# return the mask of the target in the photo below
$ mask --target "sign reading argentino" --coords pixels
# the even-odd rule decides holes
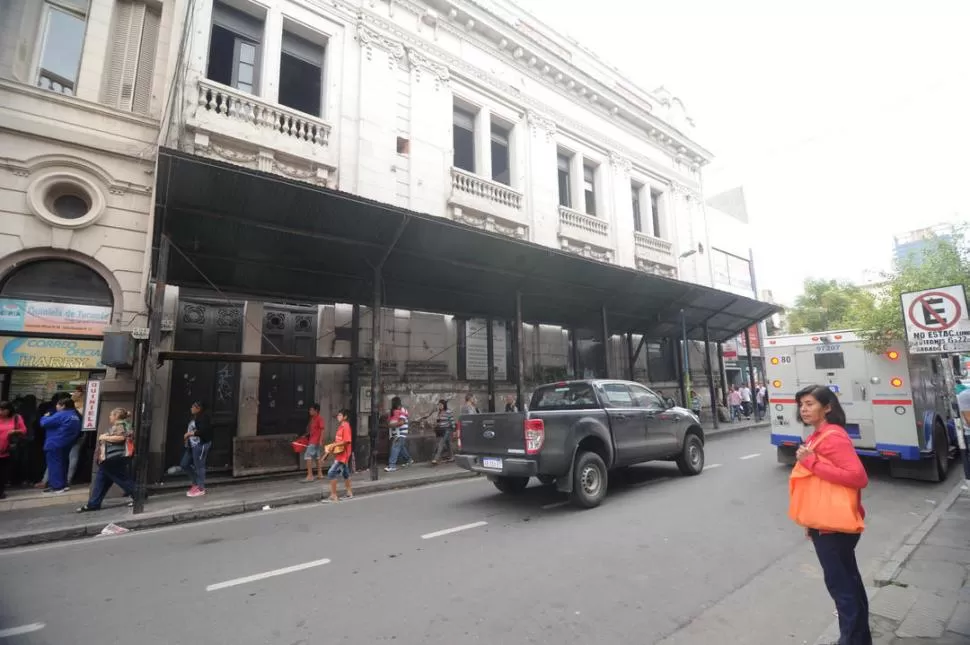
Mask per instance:
[[[103,369],[101,362],[102,342],[94,340],[12,337],[0,335],[0,367],[75,369]]]
[[[50,334],[85,335],[102,335],[105,327],[109,325],[112,311],[110,307],[32,301],[0,298],[0,331]]]
[[[963,285],[956,285],[915,292],[905,293],[900,295],[908,345],[910,353],[922,354],[961,352],[970,351],[970,318],[968,314],[965,291]]]

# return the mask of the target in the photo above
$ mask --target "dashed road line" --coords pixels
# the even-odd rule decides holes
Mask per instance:
[[[0,638],[5,638],[27,634],[39,631],[45,628],[45,623],[34,623],[11,628],[0,629]]]
[[[722,467],[723,464],[717,463],[713,464],[711,464],[705,465],[703,470],[715,469],[718,468]]]
[[[473,523],[458,526],[429,533],[422,535],[420,539],[431,539],[467,530],[476,528],[487,525],[487,521],[481,521]]]
[[[740,460],[747,460],[755,458],[761,456],[761,453],[753,453],[740,457]]]
[[[206,586],[206,591],[215,591],[240,585],[258,581],[269,578],[288,574],[325,565],[331,562],[329,559],[321,559],[300,564],[234,579]]]

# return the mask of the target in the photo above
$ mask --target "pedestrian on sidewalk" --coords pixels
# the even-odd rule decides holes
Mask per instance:
[[[461,415],[472,414],[480,414],[479,410],[477,406],[477,397],[472,393],[466,393],[464,403],[461,409]]]
[[[26,436],[27,429],[23,418],[15,412],[14,405],[4,400],[0,405],[0,499],[6,498],[5,490],[10,474],[10,467],[12,460],[10,449],[12,444],[11,439],[23,441]]]
[[[306,478],[302,481],[309,482],[314,481],[313,472],[314,464],[317,469],[317,478],[323,481],[323,463],[325,459],[323,451],[325,438],[324,433],[325,427],[323,419],[320,413],[320,406],[317,402],[309,405],[309,420],[307,428],[308,445],[304,453],[304,460],[306,464]]]
[[[763,383],[759,383],[756,388],[755,398],[757,409],[757,420],[759,421],[763,420],[766,414],[767,402],[767,393],[765,385]]]
[[[750,388],[746,383],[740,388],[741,406],[741,414],[749,421],[752,413],[752,392]]]
[[[389,421],[391,441],[392,441],[388,465],[385,469],[386,472],[393,472],[397,470],[397,463],[399,458],[403,459],[403,466],[407,467],[414,463],[408,450],[407,443],[409,428],[409,412],[404,408],[400,397],[393,397],[391,404],[391,412]]]
[[[452,411],[448,409],[448,402],[444,399],[440,399],[438,403],[437,415],[435,420],[436,448],[430,465],[435,466],[442,460],[446,451],[448,456],[444,461],[452,461],[454,456],[451,444],[451,438],[456,426],[455,420]]]
[[[69,491],[67,478],[70,452],[81,434],[81,420],[75,410],[73,400],[69,397],[64,397],[57,402],[53,413],[48,412],[41,420],[41,424],[46,432],[44,447],[48,471],[48,481],[49,487],[44,491],[57,494]]]
[[[327,476],[329,480],[330,492],[329,501],[338,502],[337,487],[337,477],[343,477],[347,500],[353,497],[351,475],[349,464],[351,454],[352,438],[352,430],[349,421],[350,414],[348,409],[341,409],[337,415],[338,427],[334,442],[326,446],[326,453],[334,455],[334,461],[328,471]]]
[[[190,408],[191,416],[184,438],[187,448],[182,457],[181,469],[189,474],[192,481],[192,485],[186,495],[193,498],[205,495],[206,462],[211,446],[213,435],[210,419],[201,401],[195,401]]]
[[[129,410],[122,408],[112,410],[109,417],[111,428],[98,437],[97,460],[99,465],[88,502],[77,509],[78,513],[100,510],[104,499],[113,484],[118,485],[129,499],[134,497],[135,486],[130,476],[130,463],[133,452],[132,439],[133,435],[131,427]]]
[[[815,429],[796,453],[797,463],[818,478],[856,491],[853,511],[857,511],[860,518],[866,517],[861,501],[861,490],[869,484],[867,474],[845,429],[846,415],[837,397],[828,387],[810,386],[796,393],[796,405],[800,421]],[[868,597],[854,552],[862,533],[848,533],[807,527],[808,536],[812,541],[824,575],[825,585],[837,608],[840,631],[839,645],[872,645],[872,636],[870,631]],[[834,498],[821,501],[828,504],[846,503]]]
[[[700,397],[696,391],[692,389],[690,393],[691,410],[699,419],[701,415],[701,411],[702,405]]]
[[[731,416],[731,422],[735,423],[740,420],[741,408],[741,395],[736,385],[732,385],[728,395],[728,400]]]

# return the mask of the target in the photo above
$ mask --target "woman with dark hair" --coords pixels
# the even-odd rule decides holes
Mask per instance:
[[[67,479],[70,453],[81,432],[81,421],[75,409],[74,402],[70,397],[58,399],[56,406],[56,410],[53,414],[49,413],[42,418],[40,422],[46,433],[44,447],[48,470],[48,479],[49,488],[44,492],[61,493],[68,491]]]
[[[132,433],[129,410],[122,408],[116,408],[109,414],[110,430],[98,436],[97,461],[99,465],[88,502],[77,509],[78,513],[100,510],[104,499],[113,484],[119,486],[128,498],[134,498],[135,486],[129,475],[129,469],[132,452],[130,444]]]
[[[13,404],[3,400],[0,404],[0,500],[6,497],[5,490],[10,474],[9,466],[13,460],[10,453],[12,439],[24,438],[26,431],[26,426],[21,416],[16,414]]]
[[[436,466],[444,457],[447,452],[447,457],[446,461],[451,461],[454,457],[451,442],[452,435],[456,428],[456,422],[453,413],[448,407],[448,401],[445,399],[440,399],[438,403],[437,414],[435,422],[436,446],[431,465]]]
[[[206,463],[213,438],[213,433],[209,416],[206,412],[204,404],[200,401],[195,401],[190,408],[191,417],[184,438],[186,450],[183,454],[181,469],[189,474],[192,481],[192,485],[187,493],[187,497],[198,497],[206,495]]]
[[[846,416],[836,394],[825,386],[809,386],[796,393],[797,418],[804,424],[815,429],[795,454],[799,464],[820,479],[858,491],[854,504],[860,516],[865,517],[861,501],[861,490],[869,484],[867,474],[845,429]],[[839,645],[871,645],[868,599],[863,580],[856,561],[855,552],[861,533],[846,533],[809,528],[808,532],[823,571],[826,587],[838,610],[840,633]]]

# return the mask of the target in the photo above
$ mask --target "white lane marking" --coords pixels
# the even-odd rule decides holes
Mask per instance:
[[[755,458],[761,456],[761,453],[752,453],[754,454],[750,454],[740,457],[740,460],[747,460]]]
[[[716,463],[715,464],[711,464],[707,465],[704,466],[704,470],[713,469],[717,468],[722,467],[722,464]]]
[[[210,592],[278,576],[284,575],[320,566],[330,563],[330,559],[322,559],[291,566],[256,574],[206,586],[206,591]]]
[[[541,510],[548,510],[568,505],[571,503],[567,500],[565,501],[561,501],[548,504],[541,506]]]
[[[486,520],[450,528],[421,535],[421,539],[431,539],[458,532],[476,528],[487,525]]]
[[[4,629],[0,629],[0,638],[4,638],[31,633],[45,629],[45,623],[33,623],[16,627]]]

